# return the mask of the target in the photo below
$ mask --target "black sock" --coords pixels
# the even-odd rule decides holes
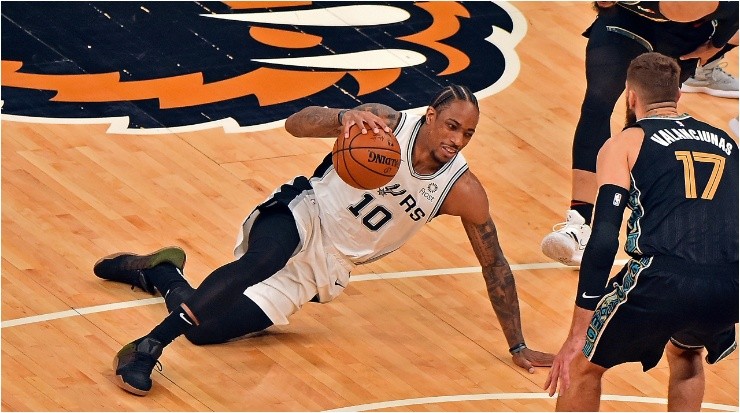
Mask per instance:
[[[162,296],[166,295],[168,291],[183,285],[189,285],[178,268],[170,263],[162,263],[150,269],[143,270],[145,276],[154,287],[159,291]]]
[[[178,268],[169,263],[162,263],[150,269],[143,270],[145,276],[149,281],[160,293],[164,297],[167,309],[171,312],[181,305],[193,293],[195,289],[191,287]]]
[[[180,307],[171,312],[165,319],[150,332],[147,336],[155,339],[161,342],[163,346],[166,346],[179,336],[183,334],[197,324],[187,313],[182,307]]]
[[[727,53],[737,47],[737,45],[727,44],[723,47],[723,48],[714,55],[708,59],[705,65],[721,58]]]
[[[592,220],[592,216],[594,205],[591,203],[575,200],[571,200],[571,204],[570,209],[574,210],[580,214],[584,218],[587,225],[590,225]]]

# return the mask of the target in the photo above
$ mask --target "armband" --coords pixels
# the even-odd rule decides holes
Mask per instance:
[[[514,355],[522,351],[527,348],[526,344],[522,342],[515,345],[510,348],[509,351],[511,355]]]
[[[345,114],[350,110],[348,109],[343,109],[339,111],[337,116],[338,118],[338,122],[341,126],[343,123],[343,118]]]

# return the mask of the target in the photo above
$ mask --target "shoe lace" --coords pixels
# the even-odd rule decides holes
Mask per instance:
[[[137,270],[137,279],[140,285],[136,285],[132,284],[131,286],[131,290],[133,291],[137,288],[141,289],[145,292],[149,293],[154,294],[154,287],[150,286],[142,270]]]
[[[150,355],[146,353],[136,352],[134,355],[134,362],[131,363],[129,368],[130,370],[150,375],[152,371],[156,368],[161,373],[163,369],[161,362]]]
[[[568,221],[566,221],[553,225],[552,229],[555,233],[556,232],[564,230],[571,230],[575,232],[576,232],[580,229],[581,225],[579,224]]]
[[[719,80],[719,78],[731,80],[735,79],[733,75],[724,70],[724,68],[726,68],[728,64],[727,62],[721,62],[714,68],[713,73],[718,73],[721,75],[719,76],[713,76],[715,80]]]
[[[567,226],[568,226],[569,222],[565,221],[565,222],[558,223],[554,225],[553,224],[552,231],[556,232],[559,231]]]

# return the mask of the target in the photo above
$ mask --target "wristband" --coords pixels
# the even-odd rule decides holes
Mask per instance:
[[[343,123],[343,116],[350,110],[348,109],[343,109],[338,112],[338,116],[337,114],[339,124],[342,125]]]
[[[510,348],[509,351],[511,355],[514,355],[522,351],[527,348],[526,344],[522,342],[515,345]]]

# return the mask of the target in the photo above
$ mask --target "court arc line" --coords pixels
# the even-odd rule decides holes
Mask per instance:
[[[127,308],[131,308],[136,307],[160,303],[164,303],[164,299],[160,297],[156,298],[152,298],[128,301],[81,308],[62,311],[8,320],[1,323],[1,328],[11,327],[15,326],[35,323],[57,319],[96,313]]]
[[[134,307],[163,303],[163,298],[158,297],[87,307],[75,308],[58,312],[37,315],[8,320],[0,322],[0,329],[64,318]],[[481,273],[481,267],[461,267],[454,268],[397,272],[374,274],[364,274],[351,277],[351,282],[355,282],[433,276],[464,274]],[[550,269],[563,269],[570,268],[558,263],[546,263],[510,264],[512,271]],[[623,265],[627,260],[615,260],[614,265]]]
[[[542,399],[550,399],[551,397],[546,393],[489,393],[487,394],[476,394],[445,396],[428,397],[371,403],[328,410],[325,412],[357,412],[381,409],[394,408],[425,404],[470,401],[495,400]],[[610,401],[667,405],[667,399],[663,398],[659,398],[636,396],[610,395],[602,395],[600,400]],[[705,402],[700,406],[703,408],[722,411],[737,411],[739,406],[735,406]],[[555,400],[556,395],[551,398]]]

